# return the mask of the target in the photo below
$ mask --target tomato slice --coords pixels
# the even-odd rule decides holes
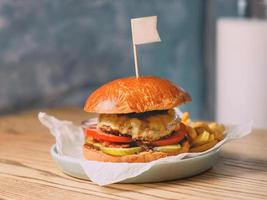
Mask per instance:
[[[173,135],[169,137],[164,139],[160,139],[156,141],[151,142],[152,145],[158,146],[162,146],[176,144],[179,142],[185,137],[186,133],[184,130],[180,130],[174,134]]]
[[[107,141],[112,142],[124,143],[128,143],[133,141],[131,137],[122,136],[118,136],[110,134],[105,133],[98,129],[92,129],[89,128],[85,129],[85,132],[87,136],[90,136],[97,140]]]

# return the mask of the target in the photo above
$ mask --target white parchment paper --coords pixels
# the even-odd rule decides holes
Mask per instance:
[[[226,142],[243,137],[251,133],[252,126],[252,122],[247,123],[242,125],[238,125],[229,127],[226,132],[227,133],[226,137],[212,148],[204,152],[196,153],[186,153],[180,154],[176,156],[171,156],[150,162],[151,163],[117,163],[103,162],[83,160],[82,149],[84,142],[84,134],[82,128],[78,126],[75,126],[72,122],[59,120],[52,116],[50,116],[44,113],[40,112],[38,115],[40,122],[50,130],[51,134],[55,137],[56,141],[56,147],[59,155],[69,156],[80,160],[80,164],[90,180],[96,183],[101,186],[119,182],[129,178],[135,177],[143,173],[148,170],[153,166],[162,163],[173,162],[190,157],[195,157],[206,153],[212,151],[216,150],[222,146]]]

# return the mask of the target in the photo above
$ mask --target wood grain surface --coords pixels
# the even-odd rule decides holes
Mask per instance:
[[[267,130],[255,130],[250,136],[237,140],[225,145],[220,153],[220,157],[216,165],[208,171],[200,175],[182,180],[150,184],[115,184],[104,187],[98,186],[92,182],[76,179],[66,175],[57,169],[49,153],[50,146],[55,142],[48,130],[40,124],[36,117],[38,112],[33,111],[32,112],[0,117],[0,199],[28,200],[37,199],[52,199],[56,200],[61,199],[130,199],[164,199],[267,199]],[[79,123],[90,116],[77,108],[58,108],[56,109],[42,110],[50,114],[52,114],[59,118],[73,121]]]

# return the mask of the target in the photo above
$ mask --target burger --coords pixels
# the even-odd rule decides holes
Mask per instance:
[[[124,162],[131,163],[136,162],[140,163],[144,162],[148,162],[162,158],[188,152],[190,145],[184,125],[175,111],[176,107],[191,101],[191,96],[180,87],[168,80],[153,76],[144,76],[140,77],[130,77],[118,79],[108,83],[100,87],[89,96],[85,104],[84,109],[86,112],[98,114],[96,123],[91,123],[84,128],[85,138],[85,143],[83,147],[83,154],[85,159],[106,162]]]

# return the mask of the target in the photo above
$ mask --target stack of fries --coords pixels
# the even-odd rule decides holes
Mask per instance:
[[[189,152],[201,152],[207,150],[211,148],[224,138],[225,134],[225,128],[223,124],[219,124],[214,122],[209,122],[199,121],[191,122],[188,112],[184,112],[181,118],[182,123],[186,125],[186,129],[189,139],[191,143],[190,147]]]

